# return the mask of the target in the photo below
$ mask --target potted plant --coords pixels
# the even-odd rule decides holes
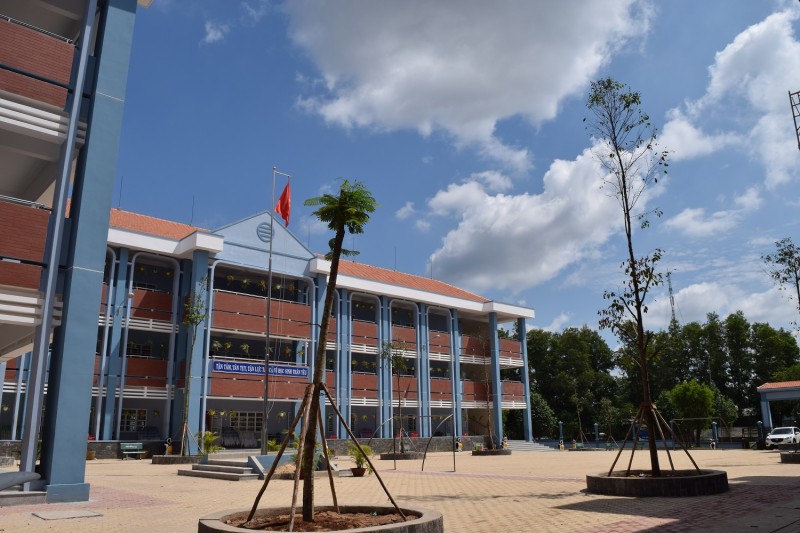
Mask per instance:
[[[356,466],[351,469],[354,477],[362,477],[368,472],[372,473],[372,469],[367,460],[367,456],[373,455],[373,451],[370,446],[362,444],[360,449],[352,442],[348,444],[348,454],[353,457]]]

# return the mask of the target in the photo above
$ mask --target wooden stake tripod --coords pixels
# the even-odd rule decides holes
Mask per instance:
[[[655,428],[664,445],[670,464],[671,470],[675,470],[671,454],[661,424],[668,429],[669,433],[673,440],[678,442],[683,450],[694,466],[698,473],[701,472],[682,440],[675,434],[670,426],[662,416],[653,402],[649,403],[641,403],[633,422],[629,429],[609,470],[608,476],[611,476],[614,469],[629,439],[634,428],[638,429],[634,436],[632,449],[626,472],[626,476],[630,475],[631,466],[639,439],[639,429],[642,425],[646,425],[649,420],[655,421]],[[649,438],[655,438],[654,428],[648,426]],[[657,477],[660,473],[653,472],[653,476]]]
[[[405,520],[405,516],[388,490],[374,465],[357,440],[348,423],[342,415],[325,383],[320,384],[318,391],[315,384],[311,383],[307,387],[299,410],[289,428],[294,428],[302,417],[301,431],[299,442],[303,443],[310,425],[309,414],[312,395],[316,393],[324,392],[329,401],[332,408],[343,425],[351,440],[361,453],[376,476],[381,486],[397,512]],[[285,436],[269,471],[248,515],[247,523],[253,519],[259,503],[278,465],[279,460],[285,451],[293,432]],[[293,531],[294,519],[297,506],[297,496],[298,492],[302,459],[298,463],[294,476],[294,487],[290,515],[289,531]],[[326,440],[323,435],[321,439],[332,495],[334,509],[339,513],[339,507],[336,495],[332,471],[328,460],[329,454]],[[317,421],[320,429],[324,428],[320,412]],[[301,458],[302,446],[298,451],[298,457]],[[313,479],[305,481],[313,483]]]

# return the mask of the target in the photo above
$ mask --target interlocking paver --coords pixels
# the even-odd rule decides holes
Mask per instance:
[[[390,461],[375,461],[394,497],[402,505],[435,508],[444,514],[446,531],[493,532],[566,532],[713,531],[800,531],[800,464],[781,464],[777,452],[742,450],[694,450],[693,456],[701,467],[727,470],[732,489],[724,494],[692,498],[627,498],[592,495],[585,492],[585,474],[607,471],[614,457],[608,452],[518,452],[506,457],[473,457],[467,452],[457,454],[455,473],[451,454],[437,453],[428,457],[425,472],[420,472],[420,461],[398,462],[396,471]],[[196,532],[198,518],[211,512],[250,506],[262,482],[235,482],[177,476],[177,466],[153,465],[148,461],[97,460],[87,463],[87,480],[91,485],[90,501],[79,503],[0,507],[0,532],[80,531],[89,532],[138,532],[143,529],[178,532]],[[339,503],[388,504],[387,499],[374,476],[363,478],[335,478]],[[274,480],[264,495],[262,506],[289,504],[292,481]],[[59,509],[92,511],[102,516],[44,521],[32,513]],[[316,492],[319,504],[331,503],[327,479],[317,478]],[[647,468],[647,454],[636,453],[632,467]],[[677,468],[686,468],[688,462],[683,454],[673,454]],[[662,469],[669,464],[662,452]],[[627,464],[627,453],[621,463]]]

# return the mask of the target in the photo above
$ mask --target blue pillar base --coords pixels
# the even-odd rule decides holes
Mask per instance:
[[[81,483],[77,484],[65,484],[47,485],[45,489],[46,493],[46,503],[61,503],[87,501],[89,500],[90,484],[86,483]]]

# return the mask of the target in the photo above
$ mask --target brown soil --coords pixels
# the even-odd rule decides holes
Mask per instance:
[[[325,531],[338,531],[403,522],[402,518],[398,513],[386,514],[352,513],[337,513],[333,511],[322,511],[315,513],[315,522],[304,522],[300,512],[296,513],[293,531],[302,532]],[[289,514],[264,514],[258,515],[249,523],[245,524],[248,513],[244,512],[225,517],[224,523],[236,527],[249,530],[272,531],[288,531]],[[419,516],[407,516],[407,520],[415,519]]]

